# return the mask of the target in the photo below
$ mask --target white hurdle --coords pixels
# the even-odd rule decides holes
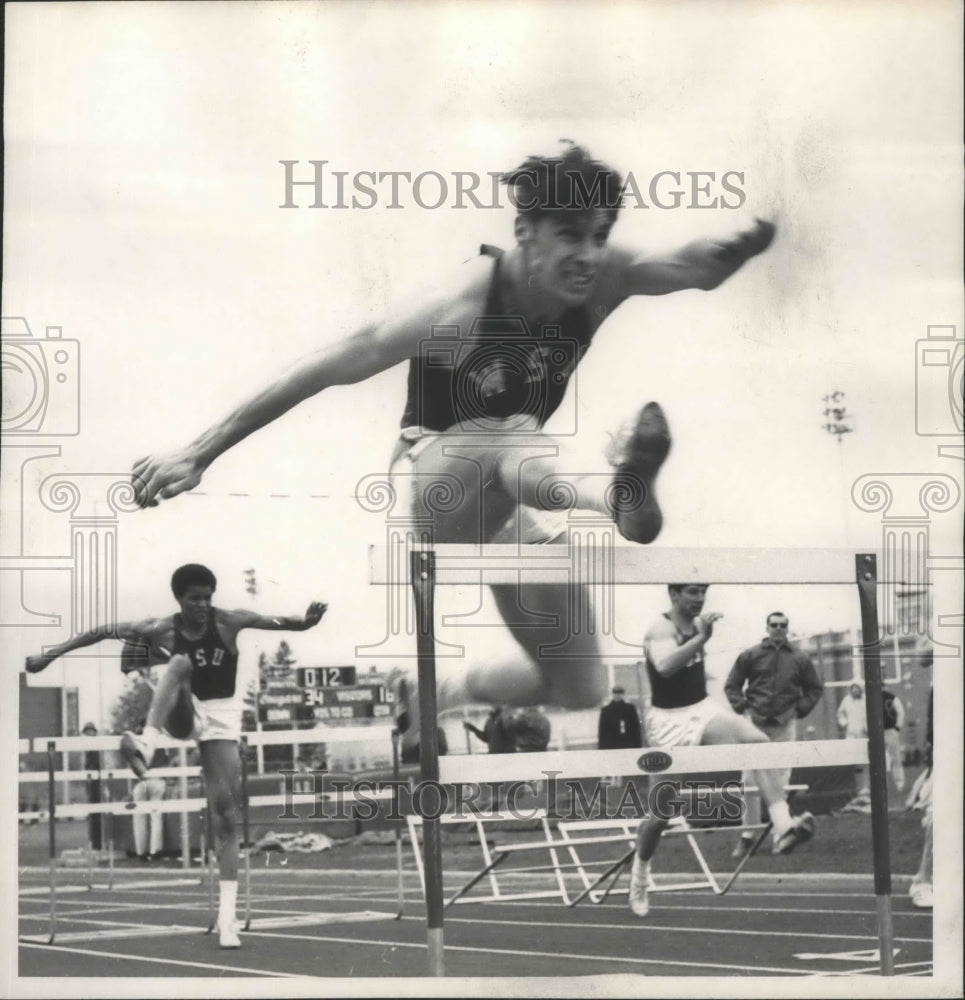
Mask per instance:
[[[794,763],[870,763],[873,855],[881,975],[894,973],[886,778],[881,694],[876,554],[824,549],[678,549],[617,545],[611,533],[573,531],[568,545],[520,545],[432,544],[430,527],[395,531],[390,545],[370,547],[371,583],[390,586],[411,586],[415,603],[420,710],[421,780],[439,782],[435,656],[434,591],[437,585],[521,584],[628,585],[695,582],[751,585],[857,585],[862,627],[869,741],[862,750],[847,741],[790,745],[790,755],[778,744],[754,745],[756,766],[779,767]],[[528,778],[546,768],[566,777],[640,772],[646,755],[631,751],[579,751],[574,754],[526,754],[518,761],[500,762],[499,776]],[[444,976],[443,899],[440,823],[438,817],[425,817],[423,850],[427,887],[427,947],[429,975]],[[668,771],[707,771],[710,755],[694,756],[704,749],[712,749],[713,770],[728,769],[726,761],[740,757],[731,747],[674,749]],[[453,781],[496,778],[493,760],[460,759],[457,777],[444,757],[442,773]]]

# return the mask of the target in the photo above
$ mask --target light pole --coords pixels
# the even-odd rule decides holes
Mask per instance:
[[[826,422],[822,425],[824,430],[838,440],[839,468],[844,506],[844,524],[845,546],[848,547],[850,539],[849,522],[849,493],[847,485],[842,443],[845,435],[854,432],[853,421],[854,417],[847,409],[845,402],[846,394],[842,391],[836,389],[822,397],[825,405],[823,412]]]

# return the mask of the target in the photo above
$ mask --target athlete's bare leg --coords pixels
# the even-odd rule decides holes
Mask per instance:
[[[761,795],[759,794],[744,795],[745,809],[742,819],[742,826],[755,826],[761,823]],[[794,742],[796,738],[796,723],[793,719],[784,725],[762,730],[770,742]],[[792,768],[784,768],[773,771],[779,786],[785,792],[790,780],[792,772]],[[753,769],[745,769],[742,773],[742,781],[745,787],[756,785],[757,780]],[[744,833],[743,838],[748,843],[752,842],[754,837],[753,833]]]
[[[394,468],[400,487],[410,473],[414,478],[415,514],[431,522],[433,538],[438,542],[530,542],[524,507],[520,507],[518,493],[535,502],[549,468],[559,471],[556,443],[542,434],[444,434],[428,443],[411,465],[401,463]],[[595,707],[602,695],[606,680],[589,619],[589,595],[582,585],[523,585],[491,588],[501,616],[521,648],[519,656],[496,662],[489,660],[470,665],[461,683],[450,683],[440,690],[440,709],[468,701],[522,705],[559,704],[575,708]],[[594,479],[597,501],[588,495],[579,502],[603,511],[602,486],[606,476]]]
[[[188,739],[191,735],[194,723],[190,684],[192,665],[190,659],[182,654],[175,654],[170,660],[167,666],[161,673],[147,715],[146,726],[159,731],[164,730],[177,739]]]
[[[704,731],[701,743],[705,745],[720,745],[768,743],[768,738],[747,719],[737,715],[719,715],[711,719]],[[767,805],[777,832],[781,833],[790,821],[786,803],[783,772],[775,769],[762,770],[750,769],[749,771],[760,791],[761,799]]]
[[[242,803],[241,764],[238,743],[230,740],[206,740],[200,743],[202,770],[205,785],[211,833],[217,857],[219,873],[219,900],[218,923],[220,946],[230,948],[238,948],[240,943],[235,925],[238,878],[239,844],[239,831]]]
[[[514,420],[511,432],[448,433],[422,441],[408,463],[402,459],[392,467],[399,486],[412,494],[415,514],[431,526],[435,542],[529,542],[546,539],[534,536],[531,523],[541,512],[577,508],[620,518],[620,531],[635,540],[651,541],[663,522],[652,491],[652,481],[670,446],[663,413],[655,404],[647,404],[615,453],[617,472],[589,475],[568,473],[558,442],[539,432],[536,420]],[[461,680],[438,685],[439,710],[470,701],[516,705],[552,704],[574,709],[595,707],[604,695],[606,679],[593,624],[589,590],[584,584],[522,584],[494,586],[492,590],[500,615],[522,650],[518,658],[472,663]],[[415,741],[416,699],[411,700],[408,740]],[[614,503],[623,495],[623,513],[616,515]],[[554,541],[566,542],[562,533]]]
[[[237,881],[239,850],[239,831],[241,811],[241,768],[238,743],[228,740],[206,740],[200,744],[202,769],[214,843],[221,880]]]
[[[194,726],[194,712],[190,686],[192,667],[190,659],[182,654],[173,655],[162,672],[152,697],[143,731],[139,736],[127,731],[123,734],[120,747],[121,755],[140,779],[148,773],[158,738],[164,730],[175,739],[187,739],[191,737]]]

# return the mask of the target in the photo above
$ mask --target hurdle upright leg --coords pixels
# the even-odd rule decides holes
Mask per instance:
[[[410,553],[411,580],[416,607],[418,671],[420,718],[420,752],[421,780],[439,783],[439,775],[434,620],[435,554],[432,550]],[[426,880],[427,936],[429,975],[444,976],[443,889],[440,818],[436,815],[423,817],[423,850]]]
[[[874,887],[877,907],[880,969],[883,976],[894,976],[890,852],[888,824],[887,773],[884,738],[882,687],[879,645],[879,623],[877,609],[877,571],[875,554],[856,554],[856,572],[862,624],[862,653],[864,668],[873,851]]]
[[[56,877],[56,814],[55,791],[55,744],[52,740],[47,745],[48,781],[48,829],[49,851],[49,884],[50,892],[49,933],[48,944],[52,944],[55,938],[56,928],[56,898],[57,894]]]
[[[180,816],[181,865],[184,870],[190,869],[191,864],[190,841],[190,826],[187,812],[182,812]],[[188,799],[187,756],[187,749],[183,746],[178,749],[178,760],[181,773],[179,780],[179,792],[181,800]]]
[[[243,926],[244,931],[250,930],[251,922],[251,883],[249,819],[247,771],[247,740],[243,734],[239,746],[241,777],[242,847],[244,851],[245,901],[245,918]]]
[[[393,767],[393,776],[392,811],[393,817],[397,880],[397,906],[396,919],[401,919],[403,915],[405,898],[404,893],[403,852],[401,822],[399,818],[400,742],[400,734],[397,727],[393,727],[391,736]]]

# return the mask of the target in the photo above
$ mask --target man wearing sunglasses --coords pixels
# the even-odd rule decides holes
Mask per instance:
[[[823,693],[823,684],[809,656],[804,652],[793,650],[788,642],[789,617],[777,610],[766,617],[767,635],[762,642],[740,653],[726,681],[724,690],[731,705],[737,713],[745,716],[773,742],[795,741],[797,719],[804,719],[813,709]],[[747,797],[743,825],[750,827],[761,822],[760,796]],[[753,832],[744,832],[733,853],[733,858],[740,858],[749,851],[754,839]],[[778,771],[782,788],[790,781],[791,768]],[[746,786],[754,783],[746,771],[742,778]]]

